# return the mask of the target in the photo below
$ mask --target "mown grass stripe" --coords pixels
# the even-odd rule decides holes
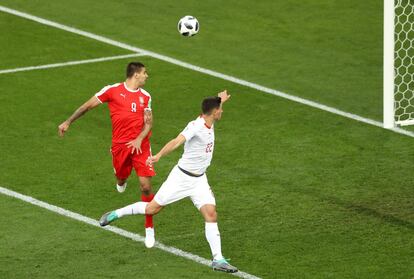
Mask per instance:
[[[0,5],[0,11],[11,14],[37,22],[42,24],[60,29],[115,46],[135,52],[140,52],[149,56],[186,68],[209,75],[235,83],[266,93],[280,97],[302,104],[325,111],[374,126],[384,128],[382,122],[371,119],[347,112],[319,103],[292,95],[270,88],[251,82],[247,81],[228,75],[197,66],[160,54],[111,39],[95,34],[72,27],[55,22],[39,17],[3,6]],[[414,137],[414,132],[408,131],[397,127],[388,130],[407,136]]]
[[[138,242],[144,242],[145,238],[138,234],[130,232],[114,226],[101,227],[98,221],[91,218],[48,203],[42,201],[34,198],[30,196],[24,195],[19,193],[0,186],[0,193],[10,197],[12,197],[40,207],[56,213],[76,220],[96,227],[110,231],[114,233]],[[159,249],[177,256],[185,258],[201,264],[203,265],[210,266],[210,261],[197,255],[192,254],[174,247],[165,245],[157,241],[155,247]],[[250,274],[240,271],[231,275],[233,275],[237,277],[249,279],[260,279],[260,278]]]

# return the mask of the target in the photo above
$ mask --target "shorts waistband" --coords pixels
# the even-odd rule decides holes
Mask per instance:
[[[204,175],[204,173],[202,174],[195,174],[190,172],[183,169],[179,166],[177,165],[178,168],[184,173],[190,176],[195,177],[200,177]]]

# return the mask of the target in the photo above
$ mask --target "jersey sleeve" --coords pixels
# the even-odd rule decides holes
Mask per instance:
[[[144,109],[144,111],[151,111],[152,109],[152,99],[150,93],[142,88],[141,87],[141,91],[146,97],[146,105]]]
[[[188,141],[196,135],[196,134],[200,129],[199,125],[196,124],[199,124],[195,121],[191,121],[186,127],[180,134],[184,136],[186,140],[187,141]]]
[[[113,87],[109,85],[103,88],[98,92],[95,95],[98,100],[102,103],[110,101],[111,97],[111,94],[112,90],[109,90]]]
[[[146,111],[152,111],[152,99],[150,95],[147,103],[147,106],[143,109]]]

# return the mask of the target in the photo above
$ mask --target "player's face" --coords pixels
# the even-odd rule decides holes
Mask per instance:
[[[213,113],[215,121],[216,120],[220,120],[222,116],[223,110],[222,108],[217,108],[219,109],[214,109]]]
[[[148,77],[148,72],[147,74],[146,68],[142,68],[140,72],[136,72],[134,76],[137,81],[141,87],[142,86],[145,84],[145,83]]]

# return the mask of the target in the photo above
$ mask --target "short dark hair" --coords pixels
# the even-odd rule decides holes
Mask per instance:
[[[128,64],[126,70],[126,76],[127,78],[131,78],[136,72],[140,72],[143,67],[144,69],[145,65],[139,62],[132,62]]]
[[[211,113],[213,109],[221,107],[220,106],[221,102],[221,98],[216,96],[212,97],[209,97],[205,98],[202,102],[202,113],[205,114],[209,114]]]

